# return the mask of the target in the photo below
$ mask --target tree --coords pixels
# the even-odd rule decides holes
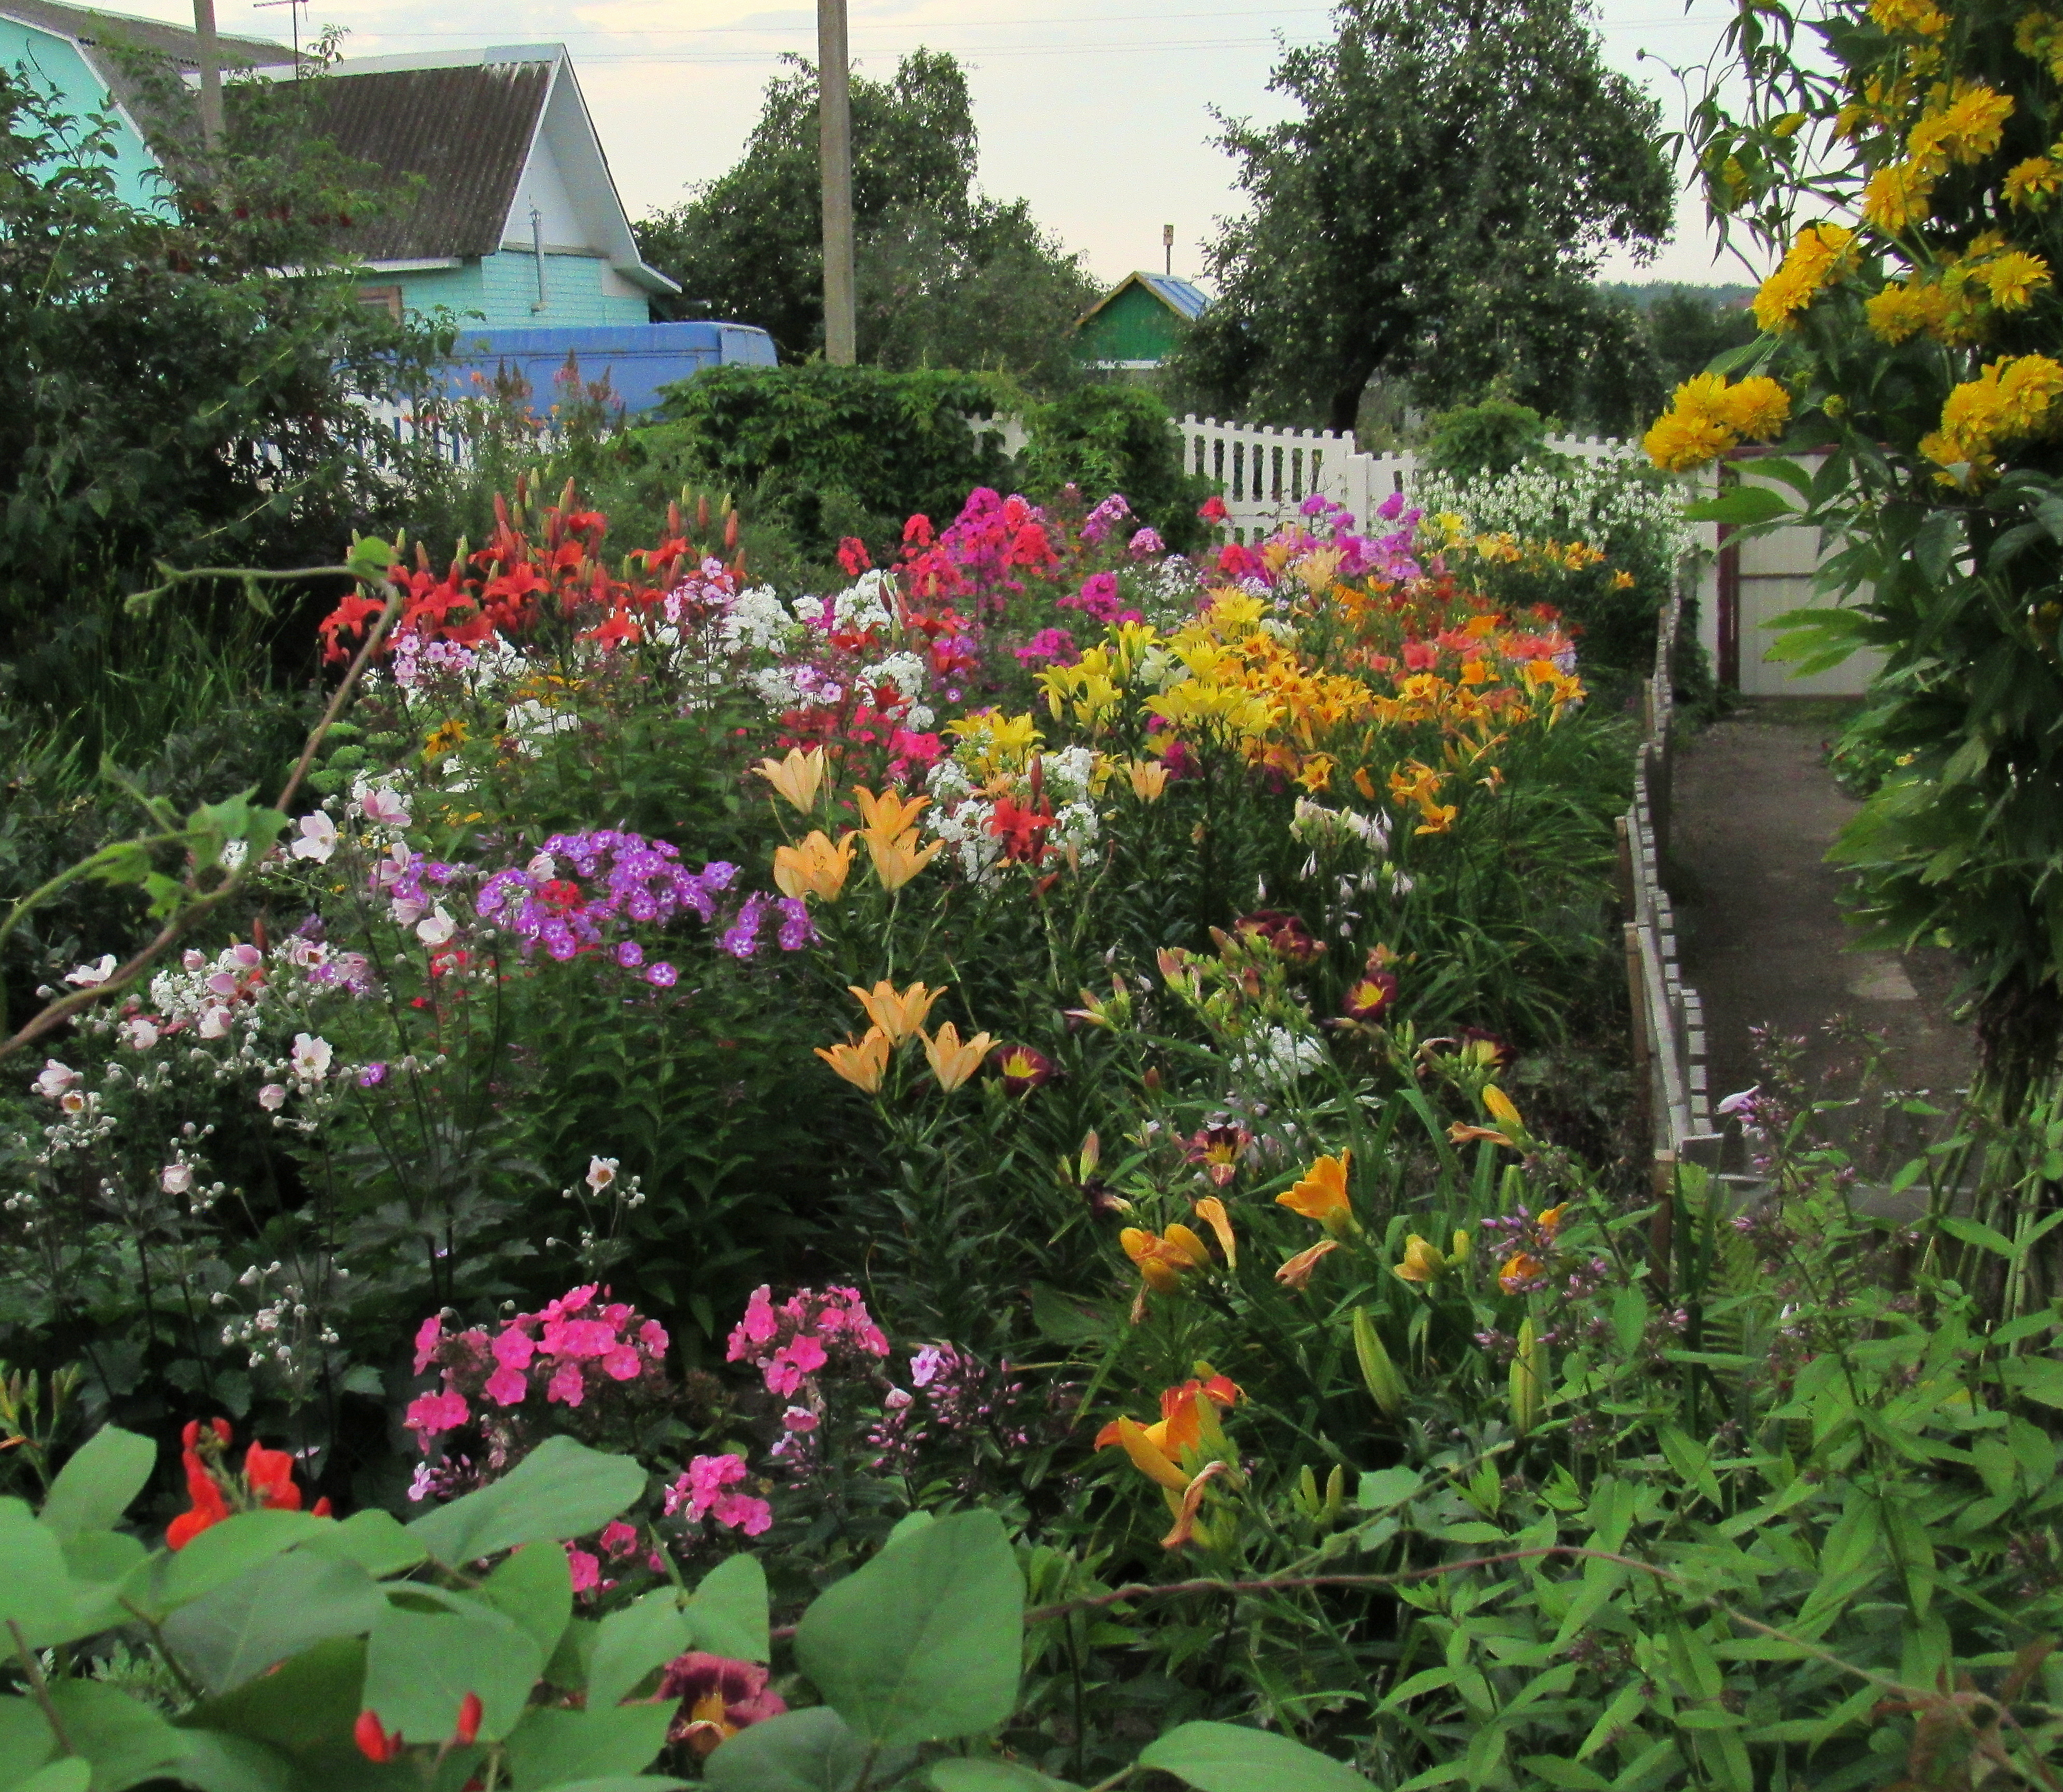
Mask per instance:
[[[1065,333],[1098,291],[1073,257],[1037,224],[1022,201],[1000,204],[976,188],[977,137],[964,73],[951,55],[918,50],[904,58],[890,81],[854,80],[852,98],[859,344],[861,360],[903,369],[925,365],[1012,371],[1051,385],[1070,375]],[[822,266],[815,72],[794,58],[791,67],[768,83],[761,116],[736,167],[692,191],[686,203],[640,221],[637,231],[644,257],[682,283],[686,300],[769,330],[786,359],[798,361],[822,346]]]
[[[1237,159],[1249,210],[1225,224],[1209,258],[1221,296],[1189,333],[1177,373],[1221,413],[1321,413],[1334,429],[1351,429],[1363,389],[1376,373],[1408,374],[1446,398],[1476,393],[1500,374],[1510,397],[1548,409],[1595,334],[1597,302],[1588,278],[1607,245],[1652,246],[1670,228],[1673,181],[1658,140],[1659,107],[1626,77],[1606,69],[1582,0],[1342,0],[1336,42],[1289,52],[1271,82],[1302,115],[1265,130],[1227,119],[1221,144]]]

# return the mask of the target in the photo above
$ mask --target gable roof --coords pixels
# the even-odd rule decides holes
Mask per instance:
[[[139,98],[116,51],[123,50],[167,58],[183,71],[199,70],[199,38],[192,29],[127,14],[58,3],[56,0],[0,0],[0,15],[71,41],[112,97],[134,118]],[[265,40],[218,34],[219,66],[226,70],[294,67],[296,54],[287,46]]]
[[[351,248],[369,261],[490,255],[497,250],[549,91],[554,64],[548,59],[359,73],[341,66],[312,85],[309,133],[328,138],[347,155],[376,166],[397,186],[420,177],[416,190],[352,233]]]
[[[1078,320],[1075,326],[1078,330],[1133,287],[1139,287],[1184,320],[1192,320],[1201,314],[1209,303],[1208,296],[1192,283],[1176,277],[1144,270],[1130,273]]]

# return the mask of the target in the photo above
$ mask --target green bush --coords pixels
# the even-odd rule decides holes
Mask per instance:
[[[1025,420],[1030,439],[1021,458],[1022,477],[1027,492],[1044,498],[1071,483],[1091,502],[1115,491],[1127,497],[1135,515],[1156,529],[1170,548],[1185,552],[1204,538],[1196,509],[1215,489],[1214,482],[1184,471],[1168,410],[1156,396],[1136,386],[1108,384],[1086,386],[1029,410]]]
[[[1507,400],[1492,398],[1478,405],[1452,409],[1433,419],[1432,436],[1420,455],[1422,466],[1461,481],[1499,477],[1546,451],[1549,424],[1538,411]]]

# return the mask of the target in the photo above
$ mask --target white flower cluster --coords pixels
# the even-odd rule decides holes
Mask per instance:
[[[1421,471],[1412,479],[1413,497],[1430,516],[1446,512],[1461,515],[1473,530],[1488,533],[1508,532],[1522,539],[1580,540],[1599,548],[1635,535],[1650,538],[1672,565],[1693,552],[1696,543],[1680,514],[1681,494],[1659,485],[1639,461],[1623,457],[1577,461],[1562,470],[1521,466],[1497,477],[1461,483],[1438,471]]]
[[[718,629],[718,645],[727,652],[781,652],[793,644],[804,623],[786,609],[770,586],[753,586],[735,595]]]
[[[936,718],[934,710],[919,700],[927,695],[929,682],[929,666],[923,655],[906,650],[893,653],[862,670],[858,682],[871,692],[882,685],[890,685],[911,704],[902,719],[903,727],[917,732],[927,729]]]
[[[943,758],[931,767],[926,785],[933,799],[923,819],[931,835],[947,843],[947,854],[966,880],[978,884],[992,884],[1003,850],[1002,842],[991,832],[995,804],[975,785],[965,767],[955,758]]]
[[[854,585],[831,598],[826,631],[858,634],[875,630],[887,630],[893,627],[895,610],[894,575],[886,569],[875,569],[863,574]]]
[[[1180,555],[1171,555],[1158,562],[1128,570],[1124,582],[1128,590],[1136,596],[1137,606],[1148,623],[1161,630],[1176,629],[1192,618],[1204,587],[1201,574],[1191,562]]]
[[[933,799],[923,823],[932,836],[947,842],[947,856],[969,881],[987,887],[999,877],[1004,844],[992,830],[996,800],[957,756],[941,759],[928,773],[926,785]],[[1092,787],[1096,755],[1089,747],[1076,746],[1037,755],[1043,794],[1054,811],[1046,842],[1055,848],[1086,852],[1095,845],[1100,834],[1100,817],[1095,806]],[[959,753],[978,760],[990,746],[987,730],[975,730],[963,741]],[[1028,771],[1017,787],[1020,799],[1028,792]]]
[[[1353,810],[1329,808],[1301,795],[1297,800],[1289,832],[1297,840],[1313,848],[1360,845],[1372,856],[1380,857],[1389,848],[1388,825],[1381,815],[1365,815]]]
[[[1325,1045],[1318,1037],[1277,1025],[1250,1041],[1249,1050],[1235,1055],[1231,1064],[1236,1085],[1243,1082],[1283,1090],[1328,1061]]]
[[[237,1286],[252,1291],[256,1304],[251,1311],[228,1313],[220,1335],[224,1347],[245,1348],[249,1368],[275,1367],[291,1384],[297,1387],[314,1367],[308,1359],[318,1355],[320,1347],[337,1345],[340,1336],[314,1306],[308,1287],[277,1260],[266,1266],[252,1265],[237,1278]],[[209,1297],[215,1308],[227,1308],[231,1297],[219,1289]],[[332,1272],[339,1279],[348,1279],[348,1271],[338,1265]]]

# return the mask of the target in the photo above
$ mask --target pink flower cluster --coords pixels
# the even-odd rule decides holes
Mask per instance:
[[[424,1374],[434,1364],[443,1367],[444,1387],[418,1397],[408,1408],[404,1421],[426,1452],[431,1439],[464,1425],[473,1415],[473,1401],[506,1408],[519,1405],[533,1391],[541,1391],[545,1403],[579,1407],[591,1394],[612,1385],[662,1379],[670,1335],[657,1321],[643,1319],[628,1304],[601,1301],[607,1291],[586,1285],[575,1287],[537,1312],[520,1314],[502,1322],[493,1336],[481,1327],[448,1332],[442,1314],[426,1318],[416,1336],[415,1373]]]
[[[662,1508],[666,1516],[685,1513],[690,1522],[698,1522],[706,1515],[723,1528],[738,1530],[749,1536],[760,1535],[771,1526],[773,1514],[765,1500],[730,1490],[747,1478],[745,1460],[730,1453],[696,1456],[666,1492]]]
[[[822,1292],[802,1289],[777,1308],[771,1301],[770,1287],[764,1284],[751,1295],[743,1318],[729,1337],[726,1360],[750,1362],[761,1370],[768,1391],[786,1399],[794,1395],[806,1380],[838,1356],[853,1364],[865,1358],[882,1359],[888,1354],[889,1343],[855,1288],[832,1287]]]

